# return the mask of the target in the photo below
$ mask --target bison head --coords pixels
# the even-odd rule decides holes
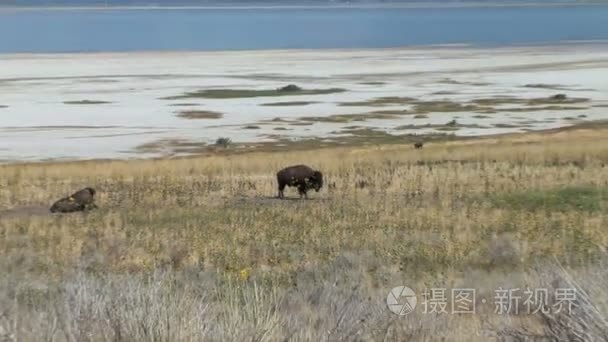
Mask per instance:
[[[319,171],[314,171],[313,176],[309,178],[309,183],[311,188],[313,188],[317,192],[322,188],[323,184],[323,176],[321,172]]]
[[[84,189],[86,190],[92,195],[90,196],[94,196],[96,193],[95,189],[88,187]]]

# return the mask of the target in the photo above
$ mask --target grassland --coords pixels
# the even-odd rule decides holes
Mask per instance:
[[[294,149],[290,153],[259,150],[242,154],[222,153],[173,160],[101,161],[0,166],[0,208],[18,211],[22,206],[46,205],[78,188],[91,185],[97,189],[99,210],[85,214],[63,215],[15,215],[0,220],[0,337],[24,341],[231,340],[235,341],[316,340],[472,341],[541,339],[552,340],[601,340],[607,333],[608,295],[605,291],[608,236],[605,229],[608,198],[608,128],[601,125],[584,125],[569,129],[466,140],[428,140],[420,151],[399,142],[369,146],[353,143],[343,147]],[[580,290],[579,308],[574,315],[496,315],[492,305],[480,306],[476,315],[424,314],[418,311],[404,318],[389,313],[384,302],[389,289],[405,284],[420,292],[430,287],[476,287],[480,298],[492,299],[496,288],[573,286]],[[310,194],[311,200],[276,200],[275,172],[285,165],[306,163],[325,172],[325,185],[322,192]],[[286,194],[297,197],[295,190]]]

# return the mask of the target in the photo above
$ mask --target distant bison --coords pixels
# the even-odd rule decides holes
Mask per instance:
[[[423,142],[418,142],[414,143],[414,145],[415,149],[419,149],[423,148],[423,144],[424,146]]]
[[[304,197],[307,198],[307,191],[310,189],[314,189],[317,193],[323,185],[323,176],[321,172],[313,169],[305,165],[295,165],[283,169],[277,173],[278,189],[278,198],[284,198],[284,190],[286,186],[297,187],[300,198]]]
[[[94,202],[95,201],[94,197],[96,192],[93,188],[88,187],[80,190],[68,197],[63,198],[55,202],[49,210],[53,213],[59,212],[61,213],[65,213],[81,211],[89,210],[97,208]]]
[[[563,94],[559,93],[561,94],[556,94],[550,97],[552,98],[550,99],[562,101],[567,99],[567,95],[565,94]]]

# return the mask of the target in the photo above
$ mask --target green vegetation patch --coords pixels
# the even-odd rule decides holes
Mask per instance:
[[[181,95],[167,97],[161,98],[167,100],[172,100],[198,98],[217,99],[227,99],[241,98],[264,97],[290,96],[299,95],[319,95],[345,92],[347,90],[340,88],[314,89],[302,89],[298,87],[292,88],[284,87],[282,87],[284,88],[263,90],[241,89],[210,89],[191,92],[187,92]]]
[[[314,124],[315,123],[311,121],[307,122],[299,121],[295,121],[293,122],[289,122],[289,125],[296,126],[309,126]]]
[[[410,104],[416,102],[416,99],[408,97],[391,97],[381,97],[364,101],[342,102],[338,105],[343,106],[376,106],[397,105]]]
[[[570,97],[565,94],[556,94],[548,97],[536,98],[520,98],[505,96],[500,96],[488,98],[482,98],[462,103],[447,99],[435,100],[419,100],[408,97],[382,97],[364,101],[346,102],[339,103],[340,106],[380,106],[403,105],[413,105],[413,109],[409,112],[416,114],[421,114],[435,112],[473,112],[489,114],[499,112],[520,112],[550,110],[581,110],[587,108],[581,107],[567,106],[569,105],[583,103],[590,101],[586,98],[578,98]],[[498,105],[509,105],[522,105],[525,107],[511,108],[494,108]]]
[[[512,104],[522,104],[530,106],[538,105],[565,104],[572,104],[588,102],[590,100],[587,98],[581,98],[569,97],[565,94],[556,94],[548,97],[534,98],[527,99],[525,98],[507,97],[509,96],[500,97],[486,98],[476,99],[471,102],[475,104],[487,106],[489,105]]]
[[[223,117],[223,114],[221,113],[211,111],[197,110],[186,110],[188,111],[183,111],[178,114],[177,116],[181,118],[188,119],[218,119]]]
[[[499,123],[494,125],[495,128],[519,128],[523,126],[519,125],[518,125],[506,123]]]
[[[385,85],[386,83],[387,82],[375,81],[364,81],[366,82],[361,82],[358,84],[367,85]]]
[[[528,190],[506,194],[498,194],[489,197],[494,207],[534,211],[535,210],[562,211],[573,210],[591,212],[599,211],[605,208],[604,202],[608,199],[608,188],[590,186],[571,186],[560,188],[545,190]]]
[[[441,83],[445,84],[462,85],[481,86],[486,86],[491,85],[491,83],[485,82],[480,82],[464,81],[460,81],[447,78],[440,81],[438,82]]]
[[[456,131],[462,128],[469,128],[482,129],[487,127],[474,124],[461,124],[459,123],[454,119],[444,124],[429,124],[417,125],[411,124],[398,126],[394,129],[399,130],[408,130],[423,129],[427,129],[431,128],[440,131]]]
[[[446,126],[444,127],[440,127],[436,128],[436,130],[441,131],[456,131],[460,130],[460,127],[452,126]]]
[[[551,105],[546,106],[536,107],[528,107],[508,108],[504,108],[494,109],[494,112],[524,112],[545,111],[551,111],[574,110],[583,110],[587,109],[586,107],[574,106],[565,106]]]
[[[197,105],[199,104],[193,103],[174,103],[176,104],[171,104],[171,106],[180,107],[199,106]]]
[[[74,105],[86,105],[103,104],[107,104],[112,103],[108,101],[94,100],[76,100],[74,101],[66,101],[62,102],[65,104]]]
[[[281,102],[265,103],[261,105],[263,106],[304,106],[317,103],[319,102],[309,101],[288,101],[286,102]]]
[[[539,83],[535,84],[527,84],[522,87],[527,88],[548,89],[553,90],[577,90],[572,87],[566,86],[568,85],[552,84],[548,84]],[[578,90],[582,90],[583,89],[578,89]]]
[[[333,115],[321,117],[303,117],[298,119],[304,121],[323,122],[340,123],[346,123],[356,121],[363,121],[371,119],[395,119],[400,117],[394,114],[384,113],[368,113],[366,114],[343,114]]]
[[[451,101],[445,100],[439,101],[418,101],[415,103],[414,110],[417,113],[442,112],[473,112],[483,110],[487,110],[491,108],[486,108],[473,104],[463,104]]]

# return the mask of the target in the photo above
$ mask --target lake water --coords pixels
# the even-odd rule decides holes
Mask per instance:
[[[380,48],[438,44],[467,44],[485,46],[534,44],[584,40],[608,40],[608,6],[549,6],[543,7],[388,8],[348,9],[344,8],[274,9],[168,9],[146,10],[141,9],[93,10],[45,10],[23,11],[0,10],[0,53],[31,52],[36,53],[122,51],[284,49],[295,48]]]

